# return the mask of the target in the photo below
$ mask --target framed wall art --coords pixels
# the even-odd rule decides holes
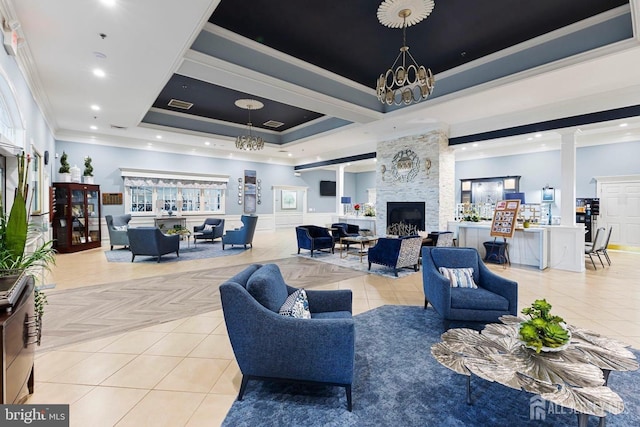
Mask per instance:
[[[297,209],[297,192],[290,190],[282,190],[281,199],[281,209],[286,210],[293,210]]]

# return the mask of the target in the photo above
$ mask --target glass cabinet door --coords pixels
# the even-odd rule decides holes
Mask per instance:
[[[99,198],[98,191],[94,190],[87,190],[86,193],[87,220],[88,232],[88,242],[96,242],[100,240],[99,213]]]
[[[71,190],[71,205],[72,227],[72,245],[83,244],[87,242],[86,229],[86,213],[84,207],[85,194],[83,190]]]
[[[67,218],[70,198],[68,188],[60,187],[55,187],[55,201],[54,224],[54,228],[55,236],[54,234],[55,243],[57,248],[64,248],[68,246],[68,231],[71,224],[68,223]]]

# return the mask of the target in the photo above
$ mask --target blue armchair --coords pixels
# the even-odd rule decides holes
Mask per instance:
[[[306,290],[312,319],[303,319],[280,315],[278,311],[289,295],[298,290],[287,285],[276,264],[253,264],[220,285],[220,293],[225,322],[232,347],[243,377],[237,399],[242,400],[249,380],[273,379],[317,383],[345,387],[348,411],[352,409],[351,390],[354,374],[355,352],[355,331],[352,313],[352,294],[350,290]]]
[[[298,254],[300,253],[300,249],[306,249],[311,251],[311,258],[313,256],[314,251],[325,249],[330,249],[332,254],[334,251],[334,240],[328,228],[312,225],[296,226],[296,232],[298,247]]]
[[[222,247],[224,251],[225,245],[243,245],[245,249],[248,243],[252,248],[252,241],[255,231],[258,219],[258,216],[254,215],[242,215],[241,220],[243,224],[241,228],[227,231],[222,238]]]
[[[451,322],[478,322],[485,323],[498,322],[501,315],[517,315],[518,287],[517,283],[502,277],[488,269],[475,248],[441,247],[423,247],[422,252],[423,276],[423,285],[425,296],[425,310],[430,303],[436,311],[444,320],[445,329],[449,328]],[[454,268],[473,268],[473,280],[479,288],[451,287],[450,280],[439,272],[439,267]]]
[[[128,228],[128,235],[132,257],[131,261],[132,263],[137,255],[157,256],[157,262],[160,262],[161,256],[166,254],[175,252],[179,257],[179,249],[180,237],[178,234],[170,235],[163,234],[160,229],[153,227]]]
[[[359,226],[354,224],[340,223],[334,223],[330,226],[336,231],[332,232],[335,243],[340,243],[340,238],[349,237],[359,237]],[[349,242],[346,243],[347,249],[349,246]]]
[[[106,223],[109,235],[110,245],[110,249],[113,250],[114,245],[122,245],[128,248],[129,244],[129,241],[127,232],[129,223],[131,219],[131,215],[129,213],[124,215],[118,215],[114,216],[110,215],[105,216]]]
[[[193,226],[194,233],[203,233],[200,235],[194,235],[194,239],[210,239],[213,243],[216,238],[222,238],[224,231],[224,226],[225,220],[216,218],[206,218],[203,224],[198,226]]]
[[[368,269],[371,270],[372,263],[382,265],[393,268],[396,277],[398,274],[398,268],[411,267],[417,272],[419,269],[419,262],[422,239],[420,236],[406,236],[397,238],[388,238],[380,237],[376,245],[368,249]]]

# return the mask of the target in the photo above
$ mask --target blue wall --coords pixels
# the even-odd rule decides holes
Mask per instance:
[[[561,157],[560,150],[546,152],[489,158],[456,162],[456,203],[460,201],[460,180],[467,179],[514,175],[521,175],[520,191],[525,192],[526,202],[531,203],[539,203],[541,199],[541,191],[544,186],[548,185],[555,188],[557,196],[553,214],[559,214],[559,200],[558,196],[561,192]],[[640,174],[640,142],[630,142],[577,148],[576,153],[576,197],[582,198],[591,197],[596,197],[596,182],[594,177],[601,176],[612,176]]]
[[[67,153],[69,164],[83,169],[84,157],[91,156],[94,169],[94,181],[101,186],[101,192],[123,192],[124,188],[120,168],[144,169],[180,173],[184,172],[229,175],[229,183],[226,202],[226,214],[239,215],[243,213],[243,205],[238,205],[237,188],[239,178],[244,178],[244,170],[255,170],[262,185],[262,203],[257,206],[256,214],[273,214],[273,185],[309,186],[303,179],[294,176],[293,167],[287,166],[189,155],[158,152],[144,150],[58,141],[56,148],[57,154]],[[124,205],[108,205],[103,207],[102,215],[124,213]],[[59,160],[56,160],[55,171],[59,168]]]

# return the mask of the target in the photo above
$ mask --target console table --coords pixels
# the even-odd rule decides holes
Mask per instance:
[[[180,226],[185,229],[187,224],[186,217],[168,216],[166,217],[154,218],[154,225],[162,230],[167,230],[175,227],[176,226]]]
[[[34,392],[34,348],[36,344],[37,337],[32,331],[36,330],[34,307],[34,282],[31,276],[21,278],[27,282],[21,295],[9,310],[0,313],[0,352],[2,356],[2,369],[0,369],[0,404],[11,404],[18,403],[21,398],[20,392],[26,384],[29,394]]]

